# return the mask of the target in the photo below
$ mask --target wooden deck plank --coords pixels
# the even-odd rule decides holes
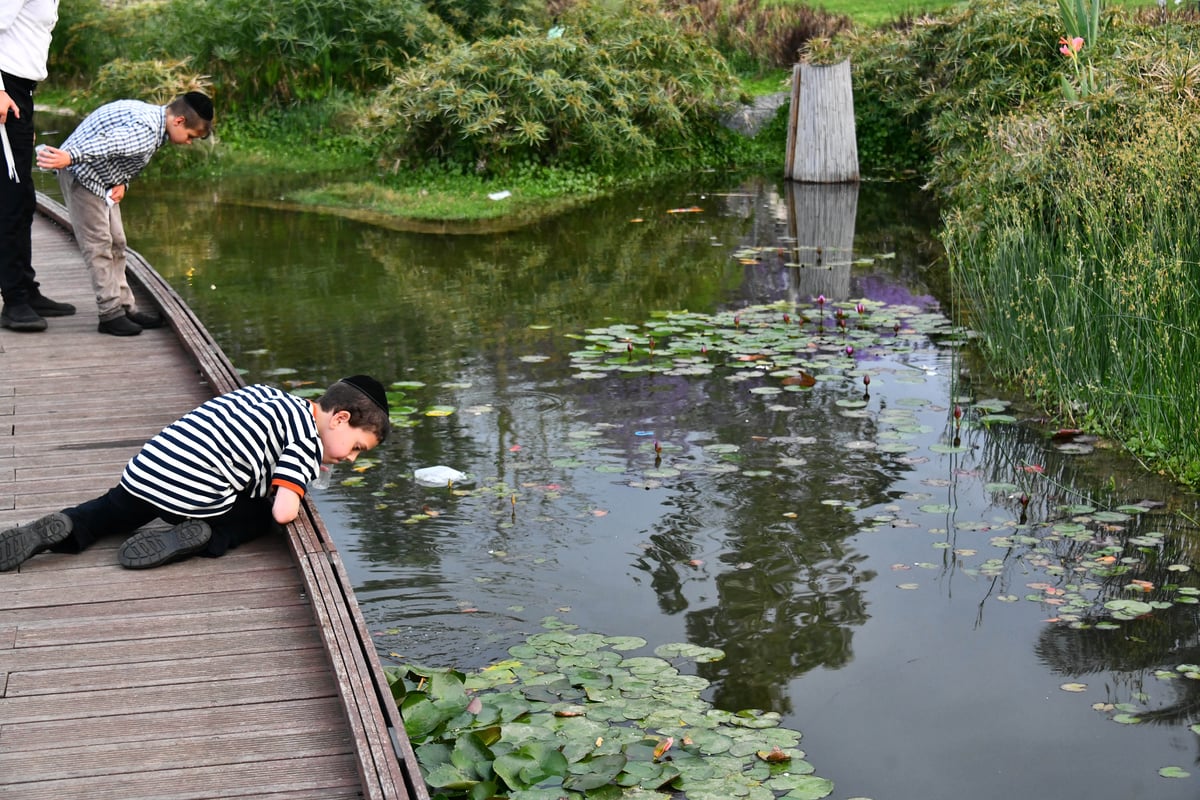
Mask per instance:
[[[110,775],[0,785],[0,797],[24,800],[62,800],[66,798],[86,798],[90,800],[127,800],[131,797],[152,797],[161,800],[206,800],[210,798],[258,797],[271,792],[294,798],[296,791],[320,789],[327,792],[357,790],[358,779],[352,757],[337,755],[281,760],[269,760],[246,764],[224,764],[183,769],[162,769],[150,771],[126,770]],[[254,793],[247,793],[245,786],[262,787]]]
[[[14,723],[55,720],[86,720],[88,739],[94,735],[91,730],[96,718],[124,714],[132,708],[147,712],[187,709],[198,711],[263,702],[286,703],[309,698],[336,696],[336,691],[327,674],[309,672],[280,677],[275,676],[239,678],[199,684],[184,692],[173,686],[142,687],[91,692],[4,697],[4,721],[0,725],[0,748],[4,742],[10,725]],[[192,715],[201,730],[204,725],[204,713]],[[0,775],[0,783],[10,776]]]
[[[117,537],[103,539],[81,555],[41,554],[0,578],[0,798],[72,800],[201,798],[429,800],[341,561],[308,500],[304,523],[290,526],[286,537],[264,537],[217,559],[196,558],[154,570],[128,571],[116,566]],[[240,376],[188,306],[140,256],[131,252],[129,274],[140,304],[160,307],[171,326],[126,339],[98,335],[89,281],[72,238],[46,219],[67,223],[63,208],[39,196],[44,216],[35,221],[35,265],[45,294],[77,304],[78,315],[53,319],[47,332],[32,335],[0,331],[0,526],[14,525],[96,496],[114,484],[129,457],[155,432],[207,398],[242,385]]]
[[[20,770],[28,783],[103,775],[120,775],[129,769],[130,749],[135,747],[140,772],[172,769],[204,767],[215,763],[236,764],[278,760],[278,752],[290,752],[295,759],[334,755],[351,756],[354,742],[344,731],[316,731],[284,732],[268,729],[232,733],[150,738],[133,743],[60,747],[44,758],[31,758],[29,751],[0,753],[0,773]]]
[[[288,704],[269,702],[210,708],[205,711],[203,733],[214,736],[249,731],[303,732],[346,731],[340,719],[340,700],[334,696],[304,698]],[[108,745],[197,735],[197,729],[194,709],[184,708],[157,712],[110,715],[89,720],[89,733],[93,739]],[[78,746],[78,723],[74,720],[51,720],[4,725],[2,731],[3,753],[46,752],[60,748]]]
[[[18,630],[17,644],[6,660],[8,669],[21,672],[40,670],[70,669],[81,663],[90,664],[93,668],[109,664],[140,666],[145,669],[152,662],[200,657],[209,658],[223,656],[271,653],[286,654],[299,649],[309,650],[321,647],[321,641],[311,626],[297,627],[287,614],[281,614],[287,627],[266,629],[256,628],[246,631],[219,630],[215,632],[160,636],[152,638],[115,638],[115,633],[102,640],[76,644],[59,640],[46,644],[31,645],[22,628]],[[173,616],[159,619],[176,620],[180,618]],[[192,624],[189,618],[185,618],[185,624]]]

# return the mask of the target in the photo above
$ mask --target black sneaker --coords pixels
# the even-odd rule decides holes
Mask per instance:
[[[155,329],[164,326],[164,320],[161,314],[157,312],[126,311],[126,319],[130,320],[143,329]]]
[[[109,334],[116,336],[132,336],[140,334],[143,328],[125,316],[121,316],[107,321],[100,321],[98,325],[98,332]]]
[[[72,520],[60,511],[43,517],[27,525],[13,528],[0,532],[0,571],[8,571],[19,565],[32,556],[43,551],[65,540],[73,529]]]
[[[118,560],[122,567],[132,569],[143,569],[157,567],[186,557],[205,549],[212,536],[211,527],[203,520],[189,519],[169,529],[146,530],[135,534],[122,544],[118,552]]]
[[[30,297],[29,302],[30,307],[42,317],[57,317],[70,316],[76,314],[76,307],[71,304],[58,302],[44,296],[39,293],[36,293]]]
[[[48,324],[28,303],[10,305],[6,304],[0,312],[0,327],[22,332],[38,332],[46,330]]]

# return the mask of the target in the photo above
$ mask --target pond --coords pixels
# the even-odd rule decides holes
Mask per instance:
[[[712,683],[703,697],[720,709],[777,711],[835,798],[1010,800],[1014,797],[1195,798],[1200,787],[1200,583],[1195,576],[1197,503],[1084,434],[1050,429],[1016,399],[989,386],[955,315],[931,234],[936,216],[913,187],[865,183],[856,189],[800,190],[771,178],[711,174],[606,201],[509,232],[455,236],[403,232],[268,204],[281,189],[148,180],[135,185],[123,207],[130,240],[190,303],[246,378],[302,389],[362,371],[394,383],[400,428],[359,470],[336,467],[333,486],[314,495],[336,539],[385,665],[412,662],[474,671],[548,628],[646,639],[642,656],[669,642],[720,648],[724,659],[684,666]],[[437,465],[466,473],[451,485],[422,486],[413,471]]]

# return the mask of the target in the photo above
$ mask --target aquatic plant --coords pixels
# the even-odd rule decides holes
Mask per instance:
[[[707,800],[744,797],[750,800],[818,800],[831,794],[833,783],[817,776],[797,746],[801,733],[781,727],[778,713],[759,710],[730,712],[714,709],[699,696],[709,687],[707,679],[680,671],[679,662],[712,662],[725,657],[718,649],[684,643],[663,644],[654,649],[654,655],[626,656],[648,646],[640,637],[569,632],[575,627],[551,617],[542,622],[549,629],[508,650],[511,657],[469,674],[410,665],[387,668],[389,681],[426,780],[440,798],[551,800],[635,796]]]

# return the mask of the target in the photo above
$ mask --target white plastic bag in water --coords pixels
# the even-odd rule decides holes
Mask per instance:
[[[465,481],[469,478],[467,474],[446,466],[439,465],[414,470],[414,478],[418,484],[429,486],[444,486]]]

